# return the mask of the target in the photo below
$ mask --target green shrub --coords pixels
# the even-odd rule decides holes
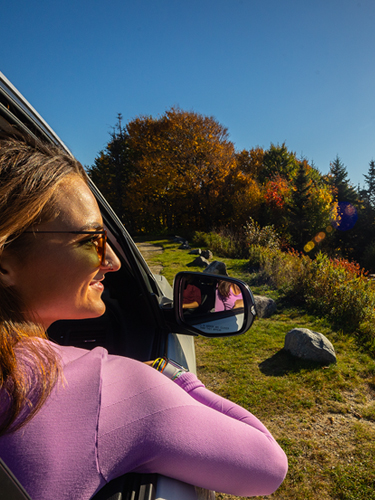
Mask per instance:
[[[274,249],[280,248],[280,240],[273,226],[266,226],[261,228],[257,222],[250,218],[241,232],[235,231],[225,228],[215,232],[206,233],[195,231],[192,242],[196,246],[208,247],[214,253],[221,257],[234,258],[250,258],[254,253],[253,246],[258,247]]]
[[[247,249],[244,241],[243,234],[235,233],[227,229],[223,229],[218,232],[202,233],[204,232],[195,232],[192,241],[195,246],[200,246],[209,248],[214,253],[221,257],[234,258],[248,258]]]

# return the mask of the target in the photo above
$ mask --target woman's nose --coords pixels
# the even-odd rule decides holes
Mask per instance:
[[[118,271],[121,267],[121,263],[117,256],[108,243],[106,246],[106,248],[105,263],[101,266],[104,271],[105,269],[105,272],[113,272]]]

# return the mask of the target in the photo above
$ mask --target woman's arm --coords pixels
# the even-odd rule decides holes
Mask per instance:
[[[264,425],[253,415],[237,405],[208,391],[192,373],[185,373],[173,382],[152,368],[131,359],[111,357],[103,366],[102,407],[100,413],[98,435],[98,458],[102,475],[108,480],[127,472],[155,472],[205,488],[241,496],[269,495],[276,490],[284,479],[287,469],[286,456]]]

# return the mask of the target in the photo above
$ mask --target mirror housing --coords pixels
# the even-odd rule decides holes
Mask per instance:
[[[208,337],[217,337],[237,335],[242,334],[250,328],[256,316],[255,301],[250,288],[240,280],[226,276],[196,272],[180,272],[175,276],[174,285],[174,309],[177,323],[192,333]]]

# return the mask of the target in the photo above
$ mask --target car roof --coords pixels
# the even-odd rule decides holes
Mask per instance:
[[[62,147],[68,154],[72,155],[69,149],[33,107],[12,84],[1,71],[0,74],[0,128],[8,132],[15,129],[27,133],[37,139],[46,140]]]

